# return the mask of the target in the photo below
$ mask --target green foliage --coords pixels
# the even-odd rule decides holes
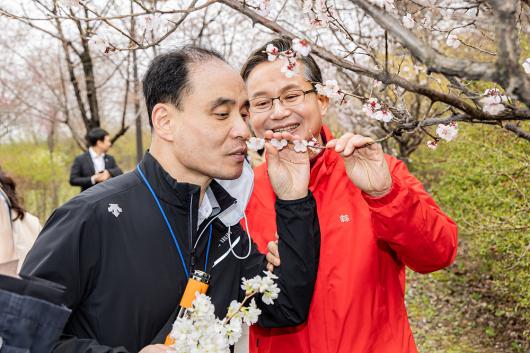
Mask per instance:
[[[476,305],[476,313],[470,313],[471,317],[487,317],[482,324],[469,324],[452,317],[456,313],[446,313],[439,321],[447,320],[455,335],[461,323],[468,332],[477,325],[481,326],[480,333],[474,333],[497,341],[510,338],[509,347],[529,347],[530,333],[527,324],[530,320],[530,143],[496,127],[461,125],[458,138],[452,143],[440,143],[438,150],[432,151],[422,146],[413,157],[411,168],[413,173],[420,178],[443,210],[455,220],[459,227],[459,252],[455,264],[450,269],[430,275],[428,280],[437,282],[436,291],[441,288],[448,289],[445,305],[461,306],[462,310]],[[418,298],[410,297],[409,314],[430,318],[431,304],[426,305],[423,292]],[[412,274],[413,280],[425,285],[428,281]],[[526,131],[530,126],[523,126]]]

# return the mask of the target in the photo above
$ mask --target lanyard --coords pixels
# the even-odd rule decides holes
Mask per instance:
[[[137,165],[137,170],[154,199],[157,205],[169,231],[171,235],[178,253],[181,260],[182,265],[187,278],[191,277],[190,276],[185,260],[174,232],[170,224],[166,214],[161,205],[159,200],[151,186],[149,182],[143,173],[139,165]],[[208,244],[207,243],[206,258],[204,268],[204,272],[206,272],[208,263],[209,253],[212,236],[212,224],[210,224]]]

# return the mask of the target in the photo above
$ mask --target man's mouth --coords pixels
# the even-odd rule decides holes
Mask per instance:
[[[276,133],[277,132],[288,132],[290,133],[296,130],[300,125],[301,124],[293,124],[273,129],[271,130]]]

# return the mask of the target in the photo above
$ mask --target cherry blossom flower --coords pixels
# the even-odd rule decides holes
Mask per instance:
[[[390,111],[385,109],[381,109],[372,114],[371,117],[376,120],[382,121],[387,123],[391,121],[393,117],[393,115]]]
[[[437,141],[435,140],[431,140],[433,141],[428,141],[427,143],[427,147],[431,149],[431,150],[435,150],[438,146]]]
[[[484,93],[484,97],[479,100],[483,105],[483,111],[491,115],[497,115],[506,109],[503,103],[507,103],[507,97],[501,93],[498,89],[494,88],[492,89],[487,89]]]
[[[309,55],[311,48],[308,41],[304,39],[295,38],[292,42],[292,49],[298,54],[305,56]]]
[[[411,14],[409,13],[407,13],[405,17],[404,15],[402,18],[402,22],[405,28],[409,29],[413,29],[415,25],[415,22]]]
[[[234,345],[241,337],[242,333],[242,326],[241,319],[239,318],[234,318],[232,319],[231,319],[226,327],[227,336],[228,338],[228,342],[230,345]]]
[[[271,43],[267,45],[266,50],[266,51],[268,55],[268,60],[271,61],[275,61],[279,55],[279,49],[272,44]]]
[[[281,69],[282,74],[283,72],[287,78],[291,78],[295,76],[296,74],[295,69],[297,66],[295,61],[286,60],[285,66],[284,64]]]
[[[275,139],[271,139],[270,142],[272,146],[279,150],[281,150],[282,149],[288,145],[288,141],[284,139],[280,140]]]
[[[258,321],[258,318],[261,313],[261,311],[257,306],[255,301],[253,297],[248,307],[244,307],[241,311],[242,315],[242,319],[244,323],[250,326]]]
[[[370,117],[376,120],[382,121],[388,123],[393,119],[393,114],[389,110],[379,103],[378,98],[370,98],[363,106],[362,110]]]
[[[451,141],[452,140],[457,136],[458,132],[457,124],[453,122],[447,125],[441,124],[439,124],[437,129],[436,130],[436,134],[441,138],[447,141]]]
[[[522,65],[524,69],[526,74],[530,74],[530,58],[527,58]]]
[[[363,106],[363,111],[364,111],[371,114],[372,113],[373,113],[381,108],[381,106],[379,103],[377,98],[370,98],[367,103]]]
[[[334,98],[341,99],[345,96],[344,95],[338,85],[336,80],[326,80],[323,84],[317,83],[315,86],[316,89],[318,94],[326,96],[330,98]]]
[[[307,150],[308,142],[305,140],[296,140],[292,143],[294,143],[294,148],[295,152],[306,152]]]
[[[446,42],[447,46],[454,48],[458,48],[460,45],[461,44],[458,38],[455,36],[451,34],[447,36]]]
[[[265,142],[266,141],[262,138],[252,137],[247,141],[246,140],[247,148],[254,151],[257,151],[264,148]]]

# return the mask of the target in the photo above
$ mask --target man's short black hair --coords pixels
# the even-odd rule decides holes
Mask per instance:
[[[149,123],[152,128],[152,111],[154,106],[158,103],[171,103],[181,110],[181,104],[183,96],[191,93],[190,76],[190,65],[196,63],[203,63],[212,60],[220,60],[225,62],[224,58],[217,52],[209,49],[202,48],[197,46],[189,45],[154,58],[143,78],[143,91],[149,118]]]
[[[96,145],[98,141],[104,141],[105,137],[105,136],[109,136],[109,133],[105,130],[101,128],[97,127],[98,128],[94,128],[89,131],[86,137],[86,139],[90,147],[92,147]]]

